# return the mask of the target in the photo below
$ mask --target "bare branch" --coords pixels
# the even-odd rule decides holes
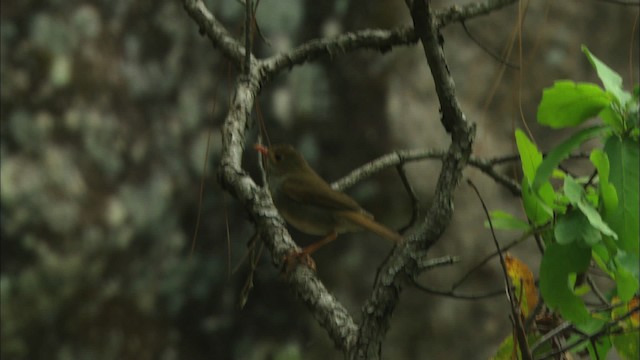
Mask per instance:
[[[183,0],[184,7],[188,13],[200,28],[200,32],[207,35],[214,47],[220,49],[223,55],[232,61],[236,66],[240,67],[245,56],[243,46],[237,40],[233,38],[220,22],[214,17],[201,0]]]
[[[284,256],[297,248],[286,229],[284,223],[273,204],[267,189],[259,188],[241,167],[241,161],[245,137],[249,126],[249,113],[260,85],[254,80],[255,69],[250,76],[237,81],[235,94],[227,117],[223,125],[222,138],[223,146],[218,175],[219,181],[223,187],[238,199],[252,217],[262,238],[270,252],[275,266],[281,267]],[[346,352],[355,342],[357,328],[352,318],[344,307],[332,296],[313,272],[304,266],[297,266],[287,279],[290,285],[302,300],[319,323],[325,328],[337,347]]]
[[[512,4],[516,2],[516,0],[491,0],[484,2],[472,2],[461,7],[453,5],[445,10],[434,12],[437,19],[436,27],[440,28],[454,22],[461,22],[476,17],[489,14],[490,13]]]
[[[477,264],[471,268],[457,281],[453,283],[452,289],[454,290],[467,280],[473,273],[488,262],[493,258],[499,254],[498,251],[494,251]],[[548,230],[551,228],[551,224],[548,224],[541,227],[529,230],[523,234],[518,238],[514,240],[508,244],[500,248],[502,251],[506,251],[517,245],[536,233],[540,233]]]
[[[532,354],[528,342],[521,314],[520,307],[517,303],[515,294],[514,294],[511,286],[505,259],[496,236],[489,212],[476,186],[469,180],[468,182],[475,192],[481,203],[490,227],[491,234],[499,256],[505,282],[507,288],[508,300],[511,308],[512,318],[514,323],[517,342],[523,359],[528,360],[532,359]]]
[[[245,0],[245,23],[244,27],[245,37],[245,50],[243,66],[243,74],[248,75],[251,71],[251,58],[253,46],[252,47],[253,33],[253,9],[252,0]]]
[[[421,149],[398,151],[382,156],[355,169],[345,176],[337,181],[331,184],[333,188],[340,190],[348,188],[382,170],[391,167],[401,165],[406,163],[428,159],[443,159],[446,154],[443,150]],[[490,159],[484,159],[473,157],[469,157],[468,164],[477,168],[500,184],[504,186],[513,194],[517,196],[521,194],[520,186],[512,179],[497,172],[493,166],[509,161],[519,161],[517,154],[512,156],[501,157]]]
[[[580,334],[579,339],[576,340],[556,350],[551,351],[541,355],[537,360],[542,360],[555,357],[580,345],[586,341],[594,341],[601,337],[606,336],[612,333],[612,329],[621,321],[630,317],[636,313],[640,312],[640,307],[636,306],[623,315],[611,321],[606,324],[596,332],[592,334],[586,334],[580,331],[572,324],[566,322],[550,332],[554,336],[566,331],[571,330]],[[539,347],[543,343],[551,338],[550,336],[544,336],[536,342],[535,347]],[[636,329],[631,329],[631,331],[639,331]],[[621,328],[619,332],[623,331]]]
[[[441,159],[445,156],[445,152],[441,150],[423,149],[418,149],[414,150],[409,150],[397,151],[380,157],[355,169],[341,179],[331,184],[334,189],[341,190],[348,188],[382,170],[390,167],[394,167],[409,162],[427,159]]]
[[[446,129],[452,135],[452,142],[443,160],[442,168],[436,188],[434,199],[424,222],[417,233],[408,239],[403,246],[397,247],[380,272],[380,276],[374,287],[372,294],[363,307],[362,312],[362,323],[360,327],[356,348],[350,355],[351,358],[376,358],[380,356],[380,346],[389,326],[389,319],[397,303],[403,279],[414,277],[422,270],[415,258],[416,254],[422,254],[439,239],[451,220],[453,212],[453,193],[460,180],[470,154],[475,131],[475,126],[467,122],[456,100],[453,80],[448,72],[445,58],[438,40],[438,31],[434,19],[427,6],[423,1],[417,1],[412,4],[408,4],[416,32],[423,46],[427,60],[433,76],[443,114],[442,122]]]
[[[459,182],[470,155],[475,127],[467,122],[455,98],[453,81],[449,74],[438,38],[438,27],[448,23],[448,19],[437,20],[422,1],[410,8],[416,31],[406,28],[391,30],[365,30],[345,34],[329,40],[314,40],[284,54],[277,55],[262,61],[256,60],[224,27],[206,8],[201,0],[183,0],[185,9],[217,48],[238,67],[244,68],[243,76],[238,79],[222,132],[222,151],[218,175],[219,183],[243,205],[256,225],[257,230],[271,254],[274,264],[280,268],[284,257],[296,248],[273,204],[267,189],[258,187],[242,167],[241,161],[246,137],[251,124],[250,114],[261,86],[276,74],[292,66],[323,56],[331,56],[359,49],[373,49],[384,52],[397,45],[411,44],[420,39],[433,75],[442,110],[442,123],[453,138],[449,150],[440,154],[443,164],[436,188],[434,201],[418,233],[393,250],[391,257],[383,266],[370,298],[363,307],[363,324],[358,328],[344,307],[331,295],[312,271],[304,266],[298,266],[289,273],[287,281],[341,350],[353,357],[368,358],[379,358],[382,341],[388,329],[390,316],[397,303],[401,285],[406,277],[412,278],[431,265],[426,256],[428,248],[438,240],[450,222],[452,216],[453,193]],[[249,65],[242,66],[245,55],[250,58]],[[459,18],[442,13],[452,19]]]
[[[264,61],[264,73],[270,76],[281,71],[303,63],[327,56],[331,57],[357,50],[367,49],[385,52],[389,51],[395,46],[409,45],[417,43],[418,39],[413,28],[403,27],[390,30],[378,29],[370,29],[346,33],[332,38],[320,39],[315,39],[299,46],[287,53],[279,54]],[[453,22],[459,22],[489,13],[515,2],[515,0],[493,0],[485,3],[472,3],[463,7],[453,6],[436,14],[435,28],[443,27]]]
[[[367,49],[385,52],[389,51],[393,46],[406,45],[415,43],[417,39],[410,28],[403,27],[392,30],[370,29],[345,33],[332,38],[320,39],[315,39],[299,46],[289,52],[275,55],[263,61],[265,75],[270,76],[297,65],[326,56],[332,57],[356,50]]]
[[[415,224],[418,218],[419,210],[419,201],[407,176],[403,163],[396,166],[397,171],[408,194],[411,200],[412,212],[412,216],[408,223],[404,227],[399,230],[399,233],[403,234]]]
[[[429,294],[430,294],[448,297],[461,300],[473,300],[484,299],[504,295],[505,291],[504,289],[499,289],[491,291],[485,293],[471,294],[464,294],[456,293],[455,290],[440,290],[432,289],[423,285],[419,283],[414,279],[411,279],[412,284],[418,289]]]
[[[511,192],[515,196],[521,196],[521,187],[516,181],[511,178],[501,174],[496,171],[494,167],[494,163],[490,160],[484,160],[473,157],[469,160],[469,164],[477,168],[487,175],[493,179],[499,184],[503,186]],[[519,160],[519,157],[515,159]]]

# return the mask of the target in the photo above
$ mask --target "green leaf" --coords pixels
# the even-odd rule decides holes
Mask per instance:
[[[539,123],[554,128],[561,128],[578,125],[589,119],[594,117],[600,113],[603,109],[611,104],[611,97],[597,85],[589,83],[576,83],[572,81],[563,80],[555,82],[553,87],[544,90],[537,112],[537,119]]]
[[[595,69],[605,88],[605,89],[611,93],[619,100],[620,104],[626,104],[631,98],[631,94],[623,90],[622,85],[622,79],[619,74],[614,71],[592,54],[584,44],[581,49],[584,52]]]
[[[513,339],[513,335],[509,335],[508,337],[503,340],[495,354],[490,360],[510,360],[516,358],[520,358],[520,352],[517,346],[515,346]],[[514,356],[514,351],[518,354]]]
[[[589,323],[591,318],[590,314],[582,300],[574,294],[573,289],[569,287],[569,281],[570,274],[582,273],[588,268],[591,257],[591,253],[590,249],[571,245],[562,245],[555,243],[551,243],[546,249],[542,259],[540,270],[540,290],[543,298],[548,306],[552,309],[557,309],[564,318],[575,323],[577,325]]]
[[[530,184],[534,180],[535,173],[542,160],[542,155],[539,151],[536,146],[521,129],[516,129],[515,136],[518,149],[520,155],[523,172],[523,174]]]
[[[602,120],[606,124],[610,126],[618,133],[622,133],[624,129],[624,124],[623,118],[620,113],[616,111],[610,106],[606,106],[598,115]]]
[[[621,300],[625,302],[630,300],[635,295],[639,288],[640,278],[640,260],[637,253],[628,253],[620,250],[615,256],[615,268],[613,276],[615,280],[616,284],[617,293]]]
[[[553,217],[553,212],[551,208],[548,204],[553,203],[555,195],[550,183],[548,181],[540,190],[540,194],[538,197],[532,190],[526,178],[522,178],[522,200],[526,215],[530,222],[536,226],[542,225],[548,223]]]
[[[590,160],[597,169],[599,178],[599,194],[603,204],[605,213],[608,211],[614,211],[618,205],[618,200],[615,187],[609,182],[610,166],[608,156],[600,149],[594,149],[590,155]]]
[[[586,128],[574,134],[550,152],[544,159],[537,169],[532,188],[536,191],[546,182],[547,182],[554,169],[559,165],[562,160],[569,156],[572,151],[586,141],[601,134],[606,129],[601,126],[596,126],[594,127]]]
[[[617,352],[621,359],[628,360],[636,360],[640,357],[639,353],[639,346],[637,330],[636,331],[628,332],[620,334],[611,335],[611,340]]]
[[[614,278],[616,283],[616,287],[617,293],[621,300],[625,302],[629,301],[635,294],[638,289],[638,278],[622,267],[619,267],[615,273]]]
[[[615,239],[619,239],[617,235],[608,225],[602,218],[599,212],[591,205],[587,201],[583,201],[577,204],[577,205],[580,210],[587,218],[592,226],[603,234],[611,237]]]
[[[494,357],[491,358],[491,360],[507,360],[518,359],[522,358],[519,346],[514,343],[513,335],[509,335],[508,337],[504,339],[497,351]],[[537,348],[537,353],[540,354],[545,353],[551,350],[550,342],[546,342]],[[540,336],[533,333],[529,333],[531,334],[527,334],[527,343],[530,345],[536,343],[540,338]]]
[[[606,337],[601,337],[596,339],[592,342],[588,342],[588,346],[587,348],[589,352],[591,359],[606,359],[608,353],[612,346],[610,339]],[[595,343],[595,349],[594,345]]]
[[[575,241],[579,241],[589,246],[592,246],[599,242],[602,238],[601,233],[590,224],[588,220],[580,211],[573,210],[559,218],[554,230],[554,234],[557,242],[563,245],[569,244]]]
[[[640,277],[640,263],[639,254],[635,253],[628,253],[624,251],[618,251],[615,256],[615,260],[617,267],[621,267],[625,268],[628,272],[637,278]]]
[[[572,204],[578,208],[586,217],[591,226],[606,235],[617,239],[618,237],[616,233],[605,223],[600,214],[586,199],[584,191],[581,185],[576,182],[571,176],[566,176],[563,189],[565,194]],[[595,240],[594,238],[590,238],[590,240]]]
[[[590,155],[590,160],[594,165],[598,171],[599,178],[600,184],[609,182],[610,167],[608,158],[604,152],[600,149],[594,149]]]
[[[621,321],[619,320],[618,325],[626,331],[620,334],[612,334],[610,338],[617,352],[621,359],[630,360],[635,360],[640,358],[639,354],[638,327],[629,317]],[[625,315],[633,305],[630,303],[621,303],[614,300],[614,305],[623,305],[621,306],[616,306],[611,310],[611,319],[619,319]]]
[[[618,237],[616,233],[605,223],[600,214],[585,198],[585,193],[581,185],[576,182],[572,177],[567,175],[565,178],[563,190],[565,194],[572,204],[578,208],[586,217],[591,226],[606,235],[617,239]]]
[[[497,210],[491,212],[490,215],[493,226],[495,229],[510,230],[521,230],[528,231],[531,227],[529,223],[514,216],[504,211]],[[486,220],[484,226],[488,228],[489,226],[488,220],[487,222]]]
[[[558,168],[554,169],[552,173],[551,178],[556,179],[564,179],[566,175],[566,173],[560,169],[556,169]]]
[[[603,241],[593,246],[592,251],[592,255],[594,260],[599,267],[613,279],[614,275],[609,264],[611,263],[611,256],[607,247]]]
[[[634,100],[630,105],[632,108],[632,110],[628,111],[627,115],[626,124],[627,127],[632,129],[632,134],[634,130],[638,131],[638,126],[640,126],[639,119],[638,102]]]
[[[640,181],[639,170],[640,154],[638,142],[631,139],[610,136],[605,143],[604,150],[610,162],[609,182],[616,188],[618,206],[613,210],[605,208],[604,219],[618,236],[620,241],[618,246],[629,253],[636,254],[640,252],[639,239],[639,211],[639,194],[638,185]]]
[[[583,200],[584,192],[582,186],[575,181],[571,176],[566,176],[564,182],[563,189],[564,193],[571,203],[571,204],[576,205]]]

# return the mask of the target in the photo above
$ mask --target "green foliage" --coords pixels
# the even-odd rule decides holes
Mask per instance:
[[[545,89],[538,110],[538,122],[553,128],[575,127],[596,116],[600,118],[601,124],[578,130],[544,156],[522,130],[516,130],[515,137],[522,164],[522,201],[529,223],[536,227],[548,225],[554,230],[540,234],[546,246],[540,265],[539,289],[546,305],[586,334],[598,333],[613,315],[612,310],[597,313],[586,305],[583,296],[592,291],[588,286],[576,283],[587,271],[592,260],[606,274],[615,285],[608,298],[621,300],[624,309],[630,301],[637,301],[639,274],[639,194],[638,87],[634,89],[633,95],[622,88],[622,78],[583,47],[583,50],[602,82],[604,89],[595,84],[558,81],[549,89]],[[602,139],[602,145],[592,150],[589,158],[594,168],[593,177],[576,179],[559,168],[562,162],[587,141],[596,138]],[[592,357],[604,358],[612,345],[622,357],[637,356],[638,350],[630,336],[599,337],[593,344],[579,337],[575,340],[582,343],[579,348],[588,350]],[[526,229],[517,219],[504,213],[494,213],[493,219],[499,220],[500,228]],[[562,185],[554,189],[552,178],[562,179]]]
[[[580,124],[592,117],[598,115],[605,107],[611,103],[611,96],[595,84],[585,83],[576,83],[564,80],[555,82],[554,87],[544,90],[541,104],[538,109],[538,120],[541,124],[549,126],[553,128],[559,128],[575,126]]]
[[[609,160],[610,165],[609,182],[616,190],[617,206],[609,209],[605,207],[604,218],[618,235],[620,239],[620,248],[632,254],[637,254],[639,250],[638,233],[638,209],[639,197],[638,186],[639,172],[638,165],[640,160],[638,144],[638,140],[630,137],[621,138],[613,135],[605,141],[604,152]]]
[[[548,181],[540,186],[540,189],[536,194],[533,190],[530,185],[533,181],[537,170],[542,162],[542,154],[528,138],[525,133],[518,129],[515,134],[517,144],[521,159],[524,176],[522,183],[522,199],[526,214],[533,225],[541,225],[551,220],[553,212],[550,207],[552,206],[554,195],[553,189]]]
[[[626,318],[620,322],[620,326],[625,332],[618,334],[612,334],[609,338],[610,341],[615,347],[620,358],[627,360],[634,360],[639,358],[640,353],[637,329],[638,325],[637,315],[635,321],[631,318]],[[611,311],[611,318],[616,319],[621,318],[628,311],[628,307],[618,306]],[[637,301],[631,306],[637,306],[638,302]],[[619,305],[619,303],[614,303],[615,305]]]
[[[532,227],[527,222],[520,219],[516,217],[509,213],[502,211],[498,210],[496,211],[492,211],[490,215],[494,229],[511,230],[520,230],[527,231]],[[489,226],[487,221],[485,226]]]
[[[548,154],[537,169],[532,185],[535,191],[548,181],[554,171],[562,161],[568,157],[570,153],[586,141],[598,136],[602,133],[605,128],[603,127],[598,126],[585,129],[578,132],[573,135],[551,151]]]
[[[570,280],[573,274],[584,272],[588,267],[591,256],[590,248],[575,246],[561,245],[557,243],[553,243],[546,248],[545,253],[540,266],[540,292],[548,307],[557,309],[562,314],[564,318],[580,326],[588,323],[591,319],[590,315],[583,301],[574,293],[573,284]]]
[[[605,90],[613,95],[613,100],[617,100],[618,103],[625,106],[631,101],[632,97],[628,92],[624,91],[622,84],[623,84],[621,76],[611,69],[592,54],[590,52],[587,47],[583,45],[582,50],[585,54],[595,69],[604,86]]]

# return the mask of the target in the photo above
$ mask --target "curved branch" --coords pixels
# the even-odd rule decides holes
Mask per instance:
[[[271,253],[273,262],[277,267],[281,267],[285,256],[295,250],[296,246],[286,229],[285,225],[274,206],[267,189],[258,187],[248,174],[241,169],[241,160],[245,136],[249,126],[249,110],[252,106],[259,87],[258,82],[245,80],[238,81],[229,113],[223,125],[223,148],[218,175],[220,184],[238,199],[252,217],[265,244]],[[313,271],[303,266],[297,266],[287,277],[288,282],[305,304],[316,319],[327,331],[338,347],[346,351],[354,345],[357,334],[357,328],[350,314],[328,291]]]
[[[413,150],[403,150],[384,155],[355,169],[345,176],[331,184],[334,189],[341,190],[348,188],[380,171],[390,167],[398,166],[406,163],[428,159],[442,159],[446,156],[446,152],[442,150],[424,149],[415,149]],[[497,172],[494,168],[495,165],[499,165],[507,161],[514,161],[519,160],[518,155],[485,159],[478,158],[473,156],[469,158],[468,164],[478,169],[506,188],[515,196],[520,196],[521,192],[520,185],[512,179]]]
[[[185,10],[200,27],[200,32],[207,35],[214,47],[220,49],[224,56],[233,62],[237,67],[241,67],[245,54],[243,46],[235,39],[234,39],[224,27],[206,7],[201,0],[183,0]],[[252,60],[255,60],[252,55]]]
[[[476,17],[489,14],[491,12],[503,8],[516,2],[516,0],[490,0],[485,2],[472,2],[461,7],[455,5],[448,8],[446,10],[436,11],[435,15],[437,19],[436,23],[436,27],[439,28],[443,27],[451,23],[464,21]]]
[[[441,154],[443,164],[436,188],[434,200],[420,231],[400,246],[394,248],[392,255],[384,265],[370,297],[364,306],[362,325],[358,328],[345,308],[331,295],[312,271],[304,266],[297,266],[286,279],[317,320],[326,330],[339,348],[351,357],[370,358],[379,357],[381,344],[389,325],[390,316],[398,301],[401,284],[406,277],[413,278],[427,267],[426,254],[430,246],[438,240],[450,222],[452,216],[453,193],[459,182],[470,155],[475,129],[465,118],[456,101],[453,81],[449,74],[439,41],[438,27],[450,21],[444,18],[439,22],[429,11],[423,0],[419,0],[409,6],[416,30],[401,28],[394,30],[366,30],[345,34],[329,40],[314,40],[299,47],[290,52],[259,61],[249,54],[252,67],[246,66],[246,73],[237,81],[234,96],[222,130],[222,151],[218,175],[220,184],[239,200],[253,220],[261,237],[271,253],[273,262],[280,268],[285,256],[296,248],[266,189],[258,187],[241,166],[243,149],[250,125],[250,114],[260,87],[278,72],[292,66],[323,56],[366,48],[387,51],[393,46],[421,41],[433,76],[442,110],[442,123],[453,139],[447,152]],[[207,9],[201,0],[183,0],[185,9],[217,48],[237,66],[241,67],[246,50]]]
[[[414,44],[417,40],[412,28],[401,27],[393,30],[370,29],[347,33],[336,36],[332,38],[315,39],[301,45],[286,53],[278,54],[264,60],[263,65],[265,75],[271,76],[284,70],[324,56],[332,57],[356,50],[365,49],[376,50],[384,53],[392,49],[393,46]]]
[[[435,19],[424,0],[416,0],[408,4],[416,33],[420,38],[434,81],[442,112],[442,122],[446,130],[451,134],[452,142],[443,160],[442,168],[435,191],[434,200],[418,233],[408,239],[403,246],[397,247],[380,272],[380,276],[374,287],[372,294],[363,307],[362,314],[363,318],[356,347],[350,356],[359,359],[380,357],[379,349],[389,327],[389,321],[393,310],[397,304],[403,279],[415,277],[422,270],[415,258],[416,254],[424,253],[441,237],[451,220],[453,213],[453,194],[462,176],[462,172],[470,156],[476,127],[467,121],[456,100],[454,82],[448,71],[445,57],[439,42],[439,35]]]
[[[326,56],[332,57],[356,50],[367,49],[383,52],[389,51],[395,46],[409,45],[414,44],[419,40],[413,28],[405,27],[399,27],[391,30],[377,29],[369,29],[345,33],[332,38],[315,39],[301,45],[286,53],[278,54],[263,61],[265,76],[271,76],[283,70]],[[516,0],[491,0],[484,3],[472,3],[462,7],[452,6],[446,10],[436,13],[435,27],[440,28],[454,22],[458,22],[484,15],[513,3]]]

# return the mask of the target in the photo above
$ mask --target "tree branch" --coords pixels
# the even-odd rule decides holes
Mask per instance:
[[[206,34],[211,41],[214,47],[219,49],[223,55],[232,61],[238,68],[242,63],[245,53],[244,49],[238,41],[232,37],[220,22],[214,17],[201,0],[183,0],[184,7],[187,12],[198,25],[202,34]]]
[[[456,100],[454,82],[448,71],[445,57],[439,42],[439,35],[434,18],[425,2],[420,0],[408,4],[416,33],[421,41],[434,81],[442,111],[442,122],[446,130],[451,134],[452,142],[445,156],[435,192],[434,200],[423,224],[417,234],[408,238],[404,245],[395,248],[390,259],[386,262],[374,287],[372,294],[363,307],[362,312],[363,319],[360,328],[356,347],[350,355],[350,358],[367,359],[380,357],[380,348],[389,326],[389,320],[394,309],[397,304],[403,280],[413,278],[422,270],[415,258],[417,254],[424,254],[439,239],[451,220],[453,212],[453,194],[462,176],[462,172],[470,155],[475,131],[474,125],[468,123]]]
[[[415,149],[413,150],[403,150],[384,155],[355,169],[345,176],[331,184],[334,189],[343,190],[348,188],[356,184],[378,172],[387,168],[402,165],[406,163],[428,159],[443,159],[447,153],[443,150],[423,149]],[[502,185],[515,196],[520,196],[521,192],[520,185],[512,179],[504,175],[498,173],[493,167],[508,161],[519,161],[519,157],[515,154],[514,156],[500,157],[488,159],[482,159],[471,156],[468,161],[468,164],[477,168],[488,176],[494,179],[498,184]]]
[[[211,41],[236,66],[241,68],[246,54],[250,61],[250,66],[244,66],[244,74],[237,80],[229,111],[222,127],[222,151],[218,174],[219,183],[243,205],[256,225],[257,230],[271,254],[275,266],[281,267],[284,256],[296,248],[266,189],[260,188],[242,168],[241,160],[245,142],[251,123],[251,111],[260,88],[277,73],[295,65],[324,56],[328,56],[366,48],[388,52],[393,46],[413,43],[419,39],[422,43],[435,83],[442,110],[442,123],[453,138],[448,150],[440,154],[443,164],[435,192],[434,201],[418,233],[407,239],[404,245],[394,248],[391,257],[383,266],[372,293],[363,308],[362,325],[358,328],[345,308],[332,296],[313,272],[304,266],[298,266],[286,277],[289,283],[319,323],[325,328],[337,347],[352,357],[379,358],[382,341],[388,329],[390,316],[397,303],[403,279],[412,278],[431,265],[426,252],[440,237],[452,218],[453,193],[459,182],[470,155],[475,127],[467,122],[456,101],[453,81],[450,75],[439,42],[438,27],[461,18],[451,15],[455,11],[441,13],[442,19],[437,20],[422,1],[409,6],[414,22],[415,32],[409,28],[400,28],[393,30],[364,30],[339,36],[332,39],[313,40],[287,53],[276,55],[265,60],[256,60],[224,27],[207,9],[201,0],[183,0],[185,9]],[[482,13],[470,11],[466,14],[470,17]],[[486,4],[497,4],[502,2],[493,1]]]
[[[490,227],[491,235],[499,257],[507,292],[509,304],[511,308],[512,318],[515,327],[514,331],[516,336],[517,342],[521,355],[524,360],[531,360],[532,358],[531,350],[528,343],[521,312],[517,299],[512,289],[505,258],[498,242],[488,209],[475,184],[469,180],[468,183],[472,187],[481,203]]]
[[[484,2],[472,2],[461,7],[454,5],[444,10],[434,12],[437,19],[436,27],[440,28],[454,22],[462,22],[478,16],[486,15],[516,2],[516,0],[491,0]]]
[[[301,45],[289,52],[275,55],[263,61],[265,75],[270,76],[297,65],[326,56],[332,57],[356,50],[365,49],[377,50],[384,53],[392,49],[393,46],[414,44],[417,40],[411,28],[403,27],[392,30],[370,29],[345,33],[332,38],[320,39],[315,39]]]

